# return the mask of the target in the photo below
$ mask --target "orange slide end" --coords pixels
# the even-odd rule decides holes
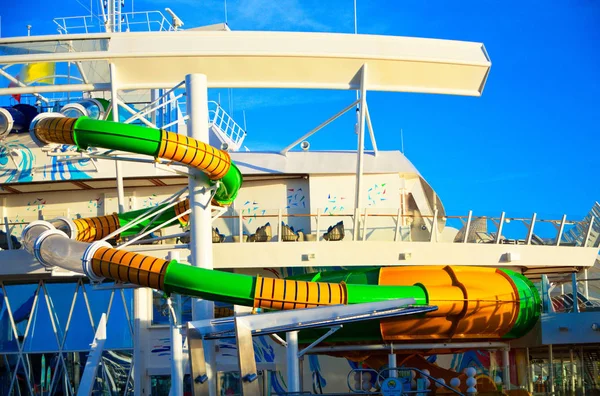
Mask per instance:
[[[100,247],[95,252],[92,259],[92,269],[95,274],[107,278],[152,288],[160,290],[164,290],[164,278],[169,261],[165,260],[117,249],[105,247]]]
[[[437,306],[439,310],[426,314],[426,318],[414,318],[399,320],[385,320],[380,324],[383,340],[403,341],[430,339],[497,339],[507,333],[512,327],[518,316],[519,310],[519,296],[511,281],[500,271],[493,268],[467,267],[437,267],[433,266],[424,268],[398,267],[381,268],[379,285],[407,285],[422,284],[428,292],[428,303]]]
[[[161,131],[161,139],[158,157],[177,162],[199,169],[203,169],[211,180],[218,180],[224,177],[231,166],[231,160],[229,155],[226,151],[219,150],[209,145],[183,135],[172,132]]]
[[[84,242],[92,242],[101,239],[115,231],[120,227],[119,219],[117,214],[113,214],[111,215],[77,219],[73,221],[77,229],[77,235],[76,240]],[[114,238],[118,238],[117,234]]]
[[[58,117],[50,117],[46,118],[43,118],[38,121],[35,127],[35,136],[44,143],[49,144],[54,143],[76,145],[74,138],[74,133],[73,131],[76,118]]]
[[[326,305],[330,305],[347,304],[347,292],[345,283],[333,283],[313,282],[268,278],[257,276],[254,301],[254,308],[276,309],[278,310],[304,308],[311,308]]]

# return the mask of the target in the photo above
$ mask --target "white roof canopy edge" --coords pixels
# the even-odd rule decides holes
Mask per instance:
[[[481,96],[492,63],[482,43],[403,37],[325,33],[200,31],[163,32],[44,36],[0,40],[0,46],[31,48],[32,44],[53,41],[109,39],[107,50],[75,52],[42,53],[2,56],[0,63],[7,64],[49,61],[53,62],[102,60],[112,63],[119,69],[119,89],[133,89],[175,86],[189,73],[201,73],[207,75],[210,87],[279,88],[356,89],[360,87],[360,70],[363,64],[369,64],[368,90],[412,92]],[[0,94],[31,91],[34,87],[0,89]],[[89,81],[88,90],[105,89],[105,81]],[[67,85],[52,87],[59,91]]]

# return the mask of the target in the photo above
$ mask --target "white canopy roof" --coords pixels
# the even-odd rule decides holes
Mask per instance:
[[[112,62],[117,66],[119,89],[171,87],[182,81],[187,73],[202,73],[208,76],[209,87],[293,88],[354,89],[359,87],[359,71],[364,64],[368,64],[367,90],[417,92],[477,96],[481,95],[491,64],[484,47],[481,43],[431,39],[385,36],[320,33],[229,31],[177,31],[173,32],[155,32],[49,36],[6,39],[0,40],[0,51],[7,55],[1,58],[4,64],[40,61],[93,61]],[[90,84],[106,83],[106,78],[90,76]],[[72,52],[63,51],[68,47]]]

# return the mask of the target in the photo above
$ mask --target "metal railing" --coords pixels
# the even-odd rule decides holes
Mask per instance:
[[[358,394],[380,394],[381,388],[384,381],[390,377],[398,378],[401,382],[405,382],[411,390],[402,389],[402,394],[418,394],[423,395],[430,392],[433,385],[440,388],[444,388],[452,393],[462,396],[463,394],[456,389],[450,386],[443,381],[432,376],[428,373],[419,369],[411,367],[400,367],[396,368],[385,368],[379,371],[372,369],[352,369],[347,376],[347,386],[351,393]],[[417,384],[411,384],[413,377],[413,372],[416,378],[417,372],[422,379],[426,379],[430,384],[425,384],[424,389],[413,389]],[[361,385],[359,390],[351,382],[351,377]],[[365,382],[365,374],[369,374]],[[369,381],[374,377],[374,382]],[[358,373],[358,380],[355,378]]]
[[[122,31],[172,31],[173,27],[170,21],[159,11],[142,11],[136,12],[121,13],[121,27]],[[67,17],[54,18],[53,20],[57,27],[59,34],[97,33],[105,32],[108,21],[104,21],[100,16],[92,15]]]
[[[295,226],[294,232],[298,237],[296,241],[319,242],[325,240],[324,236],[328,229],[341,221],[344,228],[344,239],[349,240],[353,237],[353,229],[354,219],[358,216],[360,227],[357,241],[367,241],[371,240],[399,242],[403,241],[420,242],[503,244],[590,247],[589,238],[583,238],[578,241],[569,241],[563,238],[565,229],[579,224],[580,222],[566,220],[566,215],[560,220],[538,219],[535,214],[530,218],[507,217],[503,213],[500,217],[474,216],[470,213],[466,216],[445,216],[410,214],[404,214],[399,210],[395,213],[380,213],[370,208],[358,209],[353,212],[332,212],[326,209],[316,209],[316,213],[288,213],[287,209],[262,210],[254,212],[243,209],[237,213],[230,210],[219,218],[225,220],[224,228],[230,231],[225,237],[224,242],[244,242],[252,233],[256,227],[264,226],[267,222],[271,224],[271,234],[266,241],[279,242],[289,241],[290,230],[285,226]],[[15,235],[31,221],[44,218],[43,209],[35,215],[12,222],[5,218],[1,228],[6,233]],[[441,228],[452,222],[464,224],[456,235],[442,236]],[[534,232],[540,224],[552,226],[556,231],[553,237],[539,237]],[[505,224],[522,224],[519,230],[512,229],[510,237],[504,236]],[[90,212],[78,217],[86,217],[98,215]],[[489,229],[481,226],[484,222],[493,225]]]
[[[236,150],[241,146],[246,135],[246,132],[217,102],[209,101],[209,119],[212,125],[217,128],[225,138],[229,140]]]

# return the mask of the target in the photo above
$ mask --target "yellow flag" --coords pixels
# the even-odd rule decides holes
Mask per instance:
[[[30,63],[24,66],[20,74],[20,79],[22,82],[27,84],[34,81],[38,83],[47,84],[54,84],[54,78],[49,76],[55,76],[55,63],[49,62],[40,62],[38,63]]]

